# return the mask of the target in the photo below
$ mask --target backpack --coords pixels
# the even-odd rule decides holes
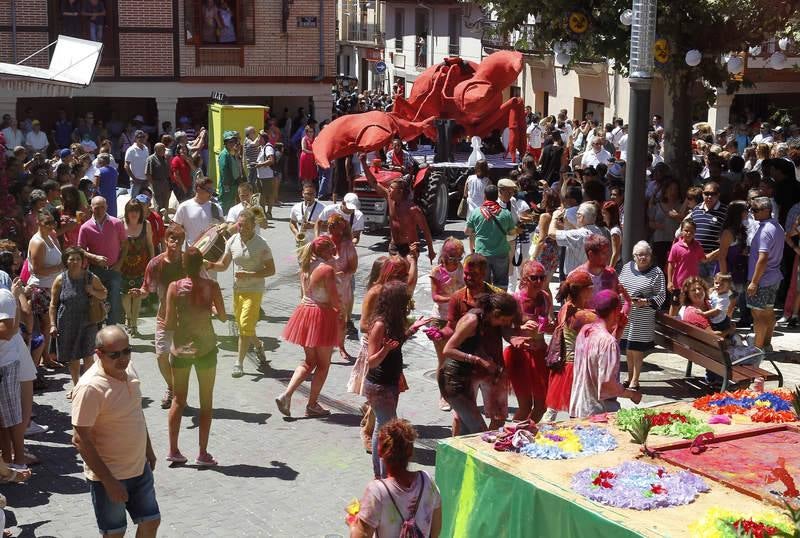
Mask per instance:
[[[420,471],[420,484],[417,499],[412,513],[407,518],[403,515],[389,489],[383,480],[379,480],[388,494],[395,508],[403,521],[397,538],[426,538],[415,522],[415,517],[421,501],[424,488],[425,478],[425,474]]]

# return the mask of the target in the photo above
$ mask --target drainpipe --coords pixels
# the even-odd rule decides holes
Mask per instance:
[[[324,73],[325,75],[324,66],[324,26],[325,22],[324,15],[324,0],[319,0],[319,21],[318,25],[319,31],[319,70],[318,75],[312,79],[314,82],[318,82],[324,79]]]
[[[17,34],[16,13],[16,0],[11,0],[11,41],[12,63],[16,63],[17,59],[16,34]]]

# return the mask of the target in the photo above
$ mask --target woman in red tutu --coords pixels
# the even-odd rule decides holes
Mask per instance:
[[[552,332],[551,316],[552,312],[552,297],[544,288],[547,276],[545,267],[537,261],[529,260],[521,266],[520,290],[514,294],[522,315],[521,335],[532,337],[531,347],[524,348],[508,346],[504,349],[503,356],[506,370],[518,402],[518,408],[512,419],[520,422],[529,418],[535,422],[540,420],[546,409],[545,401],[547,393],[548,379],[548,370],[545,363],[547,348],[544,337],[545,332]]]
[[[554,421],[558,411],[568,412],[569,408],[573,377],[575,341],[580,328],[586,321],[582,310],[588,308],[593,294],[593,286],[591,275],[583,271],[577,270],[570,273],[566,280],[562,283],[556,298],[563,305],[559,312],[553,338],[559,338],[561,342],[561,354],[563,362],[560,368],[551,370],[547,389],[545,421]]]
[[[282,335],[285,340],[303,347],[305,354],[304,361],[297,367],[285,392],[275,400],[280,412],[286,416],[291,416],[290,408],[292,394],[312,371],[313,375],[306,411],[307,417],[320,417],[329,415],[330,411],[321,407],[317,400],[328,374],[333,347],[338,345],[343,312],[339,295],[336,286],[336,275],[333,263],[336,247],[329,236],[320,236],[304,247],[300,254],[301,280],[303,298],[287,323]]]
[[[314,127],[307,125],[305,128],[305,134],[301,141],[301,148],[299,158],[299,167],[298,174],[301,185],[306,182],[312,182],[316,184],[318,177],[318,173],[316,164],[313,153]]]

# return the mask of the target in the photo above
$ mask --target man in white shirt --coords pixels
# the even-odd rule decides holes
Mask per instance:
[[[32,130],[26,135],[25,142],[25,146],[31,156],[36,153],[41,153],[46,158],[48,158],[47,151],[49,143],[46,134],[41,129],[39,120],[35,119],[31,122]]]
[[[244,182],[239,184],[237,191],[240,202],[230,208],[226,217],[226,222],[234,224],[238,222],[239,215],[247,208],[251,207],[251,201],[253,194],[253,189],[250,183]],[[261,223],[259,223],[260,228],[264,229],[268,228],[268,223],[266,219]]]
[[[534,114],[532,123],[527,128],[528,145],[527,152],[533,156],[536,163],[538,164],[541,156],[543,144],[543,133],[542,129],[539,125],[539,117]]]
[[[773,136],[770,124],[765,122],[760,125],[760,132],[753,138],[752,143],[756,145],[762,143],[767,144],[771,144],[773,141]]]
[[[618,152],[620,149],[620,140],[624,134],[623,128],[624,126],[624,122],[622,118],[617,118],[614,122],[615,126],[611,132],[611,141],[615,147]]]
[[[8,126],[1,131],[5,139],[6,154],[8,158],[14,156],[14,148],[21,146],[25,147],[25,136],[22,130],[18,128],[18,124],[16,118],[10,118]]]
[[[145,143],[145,133],[141,130],[137,130],[134,135],[134,144],[129,147],[125,153],[125,169],[131,181],[131,197],[134,198],[140,193],[142,187],[147,184],[146,172],[147,162],[149,155],[149,150]]]
[[[261,199],[261,204],[265,209],[267,218],[272,218],[272,208],[275,203],[278,191],[273,168],[275,165],[275,151],[273,146],[268,140],[269,135],[266,131],[262,130],[259,136],[259,151],[255,165],[256,174],[260,187]]]
[[[361,234],[365,226],[364,214],[360,211],[360,201],[355,193],[347,193],[341,202],[332,204],[325,206],[315,224],[315,235],[320,235],[321,232],[327,230],[327,222],[330,216],[338,213],[350,223],[353,240],[354,245],[359,242]]]
[[[297,244],[304,244],[315,239],[316,235],[315,230],[315,224],[319,218],[325,206],[316,197],[316,186],[312,183],[304,183],[302,193],[303,200],[295,204],[291,209],[289,226],[291,231],[295,238]]]
[[[194,197],[183,202],[179,205],[174,216],[173,220],[184,227],[186,234],[186,246],[192,246],[203,233],[213,225],[222,223],[223,219],[221,207],[210,200],[214,192],[213,180],[207,177],[199,179],[196,185],[196,193]]]
[[[622,127],[622,134],[620,137],[618,145],[618,149],[620,153],[620,159],[626,161],[627,161],[627,152],[628,130],[628,125],[624,124]]]
[[[592,138],[591,147],[586,149],[581,160],[581,168],[585,169],[591,166],[596,167],[601,163],[607,165],[612,156],[608,151],[603,148],[603,137],[597,136]]]
[[[587,257],[584,247],[584,240],[592,234],[606,235],[596,224],[596,209],[594,205],[587,202],[580,205],[577,212],[577,228],[569,230],[564,229],[563,220],[556,219],[555,226],[550,227],[549,236],[556,240],[557,246],[566,247],[564,263],[564,276],[569,275],[573,270],[587,261]]]

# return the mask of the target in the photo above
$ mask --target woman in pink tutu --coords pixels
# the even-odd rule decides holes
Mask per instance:
[[[309,375],[313,373],[309,397],[306,409],[306,417],[320,417],[329,415],[330,411],[321,407],[317,400],[328,374],[333,347],[339,344],[339,335],[344,314],[336,284],[336,271],[333,264],[336,247],[329,236],[320,236],[304,247],[300,254],[301,282],[303,298],[287,323],[282,335],[285,340],[303,346],[305,355],[304,361],[297,367],[285,392],[275,400],[280,412],[286,416],[291,416],[290,408],[292,394]]]
[[[589,308],[589,304],[593,294],[593,286],[591,275],[584,271],[577,270],[570,273],[567,279],[562,283],[556,298],[563,305],[559,312],[553,338],[559,338],[562,363],[559,368],[551,370],[548,383],[546,399],[547,410],[544,417],[544,421],[554,421],[558,411],[568,412],[572,387],[573,376],[575,341],[580,327],[587,322],[585,309]]]
[[[544,288],[547,276],[545,267],[537,261],[529,260],[521,266],[520,289],[514,295],[522,314],[522,334],[533,337],[531,347],[520,347],[508,346],[504,349],[503,356],[506,370],[518,402],[518,408],[512,420],[521,421],[529,418],[535,422],[540,420],[546,409],[545,401],[547,393],[548,379],[548,372],[545,362],[547,347],[544,337],[545,332],[552,332],[551,318],[552,312],[552,298],[549,292]]]
[[[298,173],[301,185],[306,182],[312,182],[316,184],[318,177],[318,173],[316,164],[313,153],[314,127],[306,125],[305,130],[305,134],[301,141],[301,148],[299,158],[299,169]]]

